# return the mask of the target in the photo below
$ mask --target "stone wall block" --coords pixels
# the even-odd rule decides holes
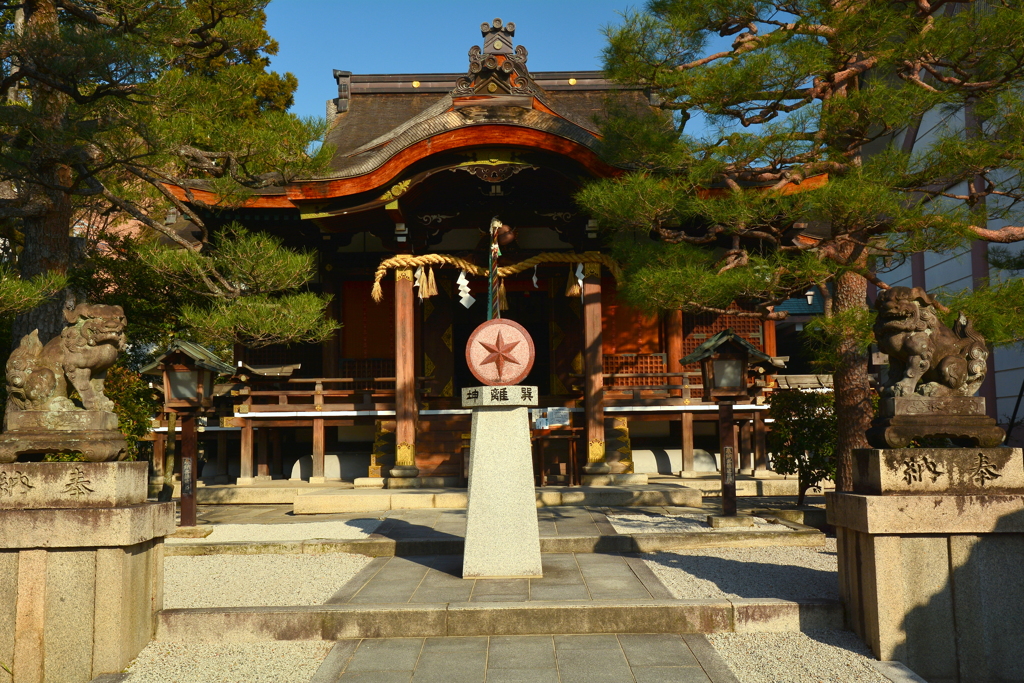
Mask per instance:
[[[17,596],[16,619],[14,634],[15,645],[12,667],[14,671],[14,683],[44,683],[44,641],[46,584],[46,568],[48,553],[43,550],[28,550],[19,553],[17,584]]]
[[[5,589],[0,591],[0,661],[9,667],[13,661],[15,642],[14,638],[17,610],[18,592],[16,588],[18,584],[18,567],[19,553],[15,551],[0,551],[0,583]]]
[[[93,586],[96,580],[96,553],[90,550],[61,550],[48,553],[45,580],[45,589],[44,662],[46,683],[65,683],[69,681],[90,680],[92,673],[92,647],[95,606]]]

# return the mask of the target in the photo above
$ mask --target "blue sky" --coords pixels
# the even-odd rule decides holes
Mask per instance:
[[[619,12],[642,5],[642,0],[519,0],[515,2],[471,2],[467,0],[272,0],[267,10],[267,30],[280,44],[279,54],[272,59],[272,70],[294,73],[300,81],[292,112],[304,116],[324,116],[326,100],[337,96],[332,69],[348,70],[358,74],[460,72],[466,69],[468,48],[481,42],[479,25],[496,17],[516,23],[515,44],[523,44],[529,52],[528,67],[533,71],[586,70],[601,68],[600,53],[605,41],[600,28],[619,21]]]

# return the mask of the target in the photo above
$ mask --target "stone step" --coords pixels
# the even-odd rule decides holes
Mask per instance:
[[[580,602],[466,603],[333,605],[283,607],[172,609],[161,611],[155,640],[166,642],[209,643],[232,643],[287,640],[332,640],[360,638],[625,633],[723,633],[792,632],[843,628],[842,604],[834,600],[789,601],[774,599],[734,599],[730,600],[669,600]]]
[[[540,536],[541,553],[628,553],[705,548],[734,548],[783,546],[821,547],[826,537],[816,529],[789,523],[793,531],[752,531],[645,533],[621,535]],[[438,555],[462,555],[465,539],[453,536],[391,539],[375,534],[366,539],[344,540],[313,539],[304,541],[198,543],[165,543],[165,556],[193,556],[227,554],[301,554],[354,553],[372,557]]]
[[[468,495],[465,489],[371,489],[337,490],[323,489],[301,492],[294,497],[294,515],[376,511],[398,509],[437,508],[461,509],[467,507]],[[699,490],[681,485],[660,484],[644,486],[609,486],[541,487],[536,489],[537,507],[578,506],[622,507],[629,506],[653,507],[664,506],[700,507],[702,497]]]

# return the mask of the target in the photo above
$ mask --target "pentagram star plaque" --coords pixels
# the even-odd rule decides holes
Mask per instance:
[[[531,371],[535,356],[535,349],[532,339],[526,329],[516,322],[505,319],[492,319],[479,326],[470,336],[466,349],[466,358],[469,368],[475,377],[486,385],[496,386],[515,385],[525,378]]]

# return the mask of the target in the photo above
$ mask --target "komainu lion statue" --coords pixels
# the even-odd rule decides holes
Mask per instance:
[[[114,405],[104,394],[104,381],[107,369],[113,364],[126,342],[124,333],[125,319],[123,309],[119,306],[79,304],[73,310],[65,311],[65,318],[69,325],[59,335],[44,345],[40,342],[37,329],[22,339],[20,345],[10,356],[6,365],[8,385],[8,410],[67,411],[77,409],[69,397],[68,385],[77,390],[86,411],[113,411]]]
[[[936,301],[921,288],[893,287],[880,293],[874,305],[878,313],[874,327],[874,332],[880,351],[889,355],[889,373],[884,395],[892,397],[919,395],[932,397],[953,396],[974,396],[985,379],[988,351],[984,341],[961,312],[952,330],[943,324],[937,314]]]

